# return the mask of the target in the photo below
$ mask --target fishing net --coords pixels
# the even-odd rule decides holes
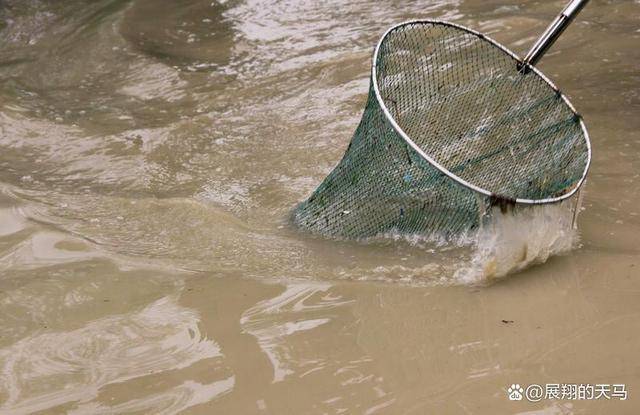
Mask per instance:
[[[517,57],[502,46],[478,33],[457,25],[434,21],[415,21],[395,26],[384,35],[374,53],[370,90],[362,119],[341,161],[306,201],[297,206],[292,217],[298,226],[314,233],[338,238],[364,238],[391,232],[403,234],[437,234],[450,237],[476,228],[493,205],[504,209],[559,202],[572,196],[583,182],[591,158],[588,136],[582,121],[566,98],[537,69],[521,70]]]

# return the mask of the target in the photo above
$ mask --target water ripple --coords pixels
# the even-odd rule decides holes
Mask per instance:
[[[93,321],[83,327],[69,331],[36,333],[0,350],[0,365],[2,376],[0,383],[0,396],[7,396],[0,410],[14,414],[24,414],[55,407],[70,402],[88,402],[97,397],[104,386],[148,375],[152,373],[184,368],[204,359],[218,358],[222,357],[220,349],[214,341],[203,337],[198,329],[198,313],[178,305],[173,297],[164,297],[139,311],[128,314],[112,316]]]

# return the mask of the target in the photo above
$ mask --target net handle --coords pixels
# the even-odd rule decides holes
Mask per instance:
[[[554,20],[540,37],[534,44],[527,54],[522,62],[518,64],[518,70],[528,72],[531,66],[535,65],[569,25],[586,4],[590,0],[572,0],[558,16]]]

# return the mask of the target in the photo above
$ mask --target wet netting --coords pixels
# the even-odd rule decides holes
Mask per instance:
[[[296,225],[313,233],[340,238],[365,238],[390,232],[405,234],[438,234],[448,237],[476,228],[487,210],[493,205],[526,206],[559,202],[572,196],[582,183],[589,164],[590,150],[586,128],[566,98],[537,69],[521,70],[517,57],[500,45],[478,33],[457,25],[434,21],[416,21],[395,26],[384,35],[376,49],[368,99],[362,119],[341,161],[307,200],[298,205],[293,216]]]

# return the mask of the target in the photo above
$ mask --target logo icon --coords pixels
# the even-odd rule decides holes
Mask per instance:
[[[523,399],[523,397],[524,389],[518,384],[513,384],[507,389],[507,393],[509,400],[515,401],[519,401]]]

